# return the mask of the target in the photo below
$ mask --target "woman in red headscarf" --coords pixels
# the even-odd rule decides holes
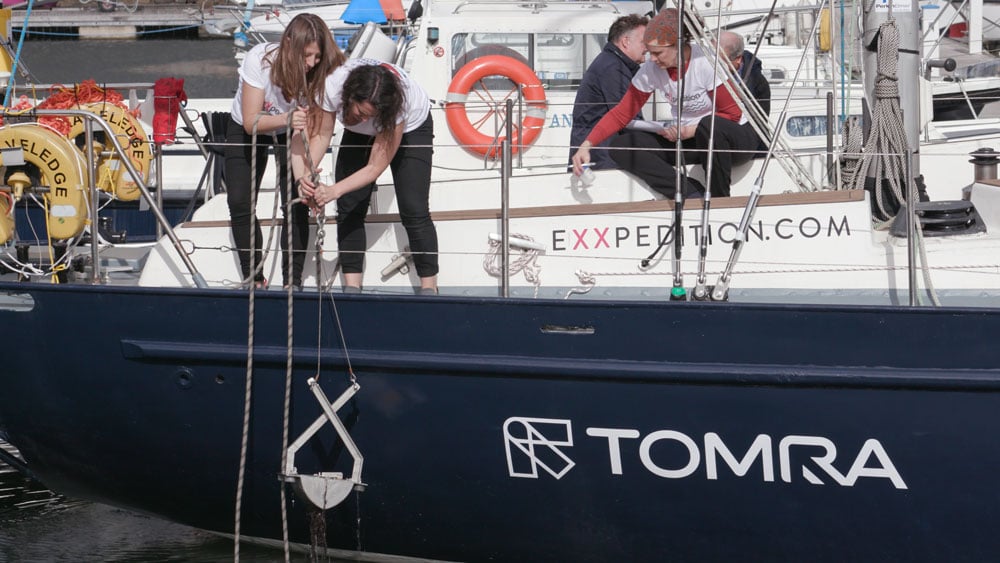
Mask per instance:
[[[732,165],[752,159],[757,140],[751,129],[739,126],[749,120],[724,84],[726,75],[721,67],[715,67],[714,57],[691,44],[675,9],[666,9],[658,13],[648,24],[644,37],[650,59],[641,65],[623,99],[593,128],[572,158],[575,174],[582,173],[583,165],[590,162],[590,148],[623,129],[656,89],[662,92],[671,106],[673,123],[657,134],[643,131],[629,131],[613,138],[609,152],[619,166],[641,178],[654,190],[670,198],[674,197],[677,187],[675,169],[676,145],[689,150],[683,154],[688,163],[707,164],[711,137],[712,159],[710,186],[712,196],[729,196]],[[683,178],[685,196],[702,197],[705,188],[693,178]]]

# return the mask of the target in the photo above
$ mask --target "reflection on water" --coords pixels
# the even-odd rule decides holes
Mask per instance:
[[[103,505],[69,499],[53,494],[0,461],[0,562],[20,563],[43,562],[79,562],[90,561],[151,563],[164,561],[214,563],[233,559],[233,541],[197,530]],[[282,551],[244,545],[240,549],[240,561],[267,562],[284,560]],[[292,560],[305,560],[303,554],[293,554]]]

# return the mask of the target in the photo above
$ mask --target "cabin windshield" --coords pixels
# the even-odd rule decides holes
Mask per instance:
[[[585,71],[606,43],[606,34],[540,33],[536,34],[516,33],[465,33],[452,36],[452,77],[468,63],[478,57],[488,55],[503,55],[523,63],[533,70],[547,91],[574,91],[579,85]],[[483,79],[484,86],[489,89],[509,88],[509,83],[505,86],[502,78]]]

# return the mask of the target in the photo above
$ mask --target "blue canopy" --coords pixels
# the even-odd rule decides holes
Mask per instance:
[[[387,19],[379,0],[352,0],[344,12],[341,19],[346,23],[353,24],[363,24],[370,21],[380,24],[387,23]]]

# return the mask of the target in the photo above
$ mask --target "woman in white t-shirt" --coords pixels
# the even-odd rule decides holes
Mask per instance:
[[[662,92],[671,106],[674,123],[658,134],[631,130],[612,139],[609,153],[619,166],[641,178],[654,190],[670,198],[674,197],[677,186],[675,165],[677,143],[687,150],[681,153],[686,162],[707,165],[710,145],[713,158],[709,182],[712,196],[730,196],[732,165],[751,160],[758,142],[751,128],[741,126],[748,119],[725,86],[726,74],[699,47],[688,42],[689,37],[678,24],[678,10],[664,8],[652,19],[646,29],[644,37],[650,60],[641,65],[623,99],[596,124],[573,157],[574,172],[579,175],[590,160],[590,148],[624,128],[655,90]],[[701,197],[705,188],[693,178],[682,178],[685,196]],[[683,75],[683,99],[678,94]]]
[[[243,285],[251,283],[262,289],[268,285],[261,271],[262,232],[252,208],[254,192],[263,177],[267,162],[268,146],[273,146],[279,170],[278,186],[284,213],[281,235],[283,285],[301,287],[306,244],[308,239],[308,207],[300,203],[291,208],[292,250],[290,273],[286,230],[288,226],[287,202],[294,198],[294,190],[289,189],[286,147],[290,111],[293,131],[298,132],[313,124],[310,128],[318,127],[322,114],[319,103],[324,95],[326,78],[345,61],[345,56],[335,43],[325,21],[313,14],[300,14],[291,20],[278,43],[259,44],[248,52],[239,70],[239,84],[232,106],[224,150],[225,178],[233,239],[239,259]],[[251,254],[251,228],[255,229],[254,252]],[[256,161],[256,177],[251,179],[251,168]],[[257,151],[252,150],[253,136],[256,132]]]
[[[300,182],[300,195],[320,206],[337,199],[337,216],[339,260],[344,276],[345,292],[359,292],[362,284],[364,259],[366,247],[365,219],[376,180],[386,168],[390,168],[402,223],[407,232],[411,254],[420,282],[419,294],[437,294],[438,252],[437,234],[429,212],[429,195],[432,158],[433,125],[430,113],[430,102],[427,93],[398,66],[374,60],[358,59],[349,61],[335,71],[327,81],[323,109],[344,123],[345,131],[337,157],[334,185],[314,184],[306,177]],[[332,132],[332,119],[322,128],[324,135],[315,141],[326,147]]]

